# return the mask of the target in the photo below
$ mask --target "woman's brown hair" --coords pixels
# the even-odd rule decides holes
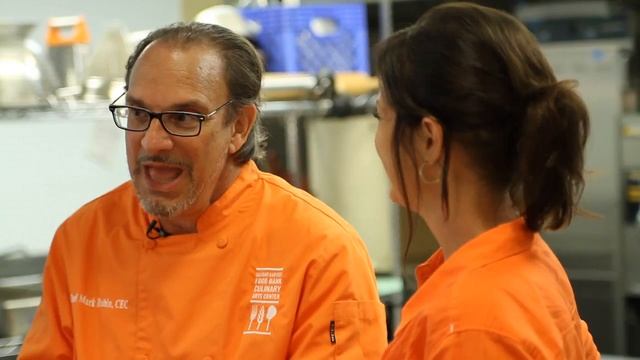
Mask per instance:
[[[443,212],[448,215],[448,190],[447,181],[451,142],[459,142],[473,160],[482,178],[495,190],[508,192],[532,231],[562,228],[570,223],[584,186],[583,170],[585,145],[589,130],[589,117],[584,103],[573,90],[574,82],[558,81],[533,35],[514,17],[504,12],[468,3],[449,3],[432,8],[412,26],[396,33],[379,45],[376,54],[377,72],[382,81],[383,94],[397,113],[393,137],[394,160],[400,176],[405,203],[409,203],[400,156],[401,146],[412,155],[413,164],[417,165],[410,133],[419,126],[423,117],[432,116],[441,124],[444,134],[444,159],[441,178]]]

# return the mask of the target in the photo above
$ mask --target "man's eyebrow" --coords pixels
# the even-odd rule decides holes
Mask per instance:
[[[167,109],[179,110],[188,109],[195,110],[199,109],[206,110],[207,106],[201,102],[194,100],[188,100],[190,101],[186,101],[178,103],[172,104],[173,105],[167,107]]]
[[[125,100],[127,104],[130,104],[136,106],[145,107],[145,105],[143,101],[135,98],[128,93],[127,94]]]
[[[194,100],[189,100],[183,102],[175,103],[165,107],[164,111],[169,111],[173,110],[174,111],[186,109],[196,110],[197,109],[201,109],[206,110],[206,105],[198,101]],[[126,99],[127,104],[128,104],[145,108],[148,108],[143,101],[127,94]]]

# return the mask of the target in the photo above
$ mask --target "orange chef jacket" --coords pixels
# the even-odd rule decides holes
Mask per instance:
[[[19,359],[334,359],[379,359],[387,344],[384,308],[378,297],[373,269],[365,247],[355,230],[326,205],[275,176],[259,171],[254,162],[244,165],[238,179],[197,221],[197,233],[170,236],[151,241],[145,234],[151,220],[141,207],[130,182],[87,204],[60,226],[53,240],[45,268],[42,301],[23,346]]]
[[[384,354],[383,359],[572,359],[600,359],[599,354],[585,323],[579,317],[570,282],[559,261],[539,235],[528,230],[522,218],[489,230],[466,243],[445,260],[441,249],[417,268],[419,288],[402,310],[402,318],[394,340]]]

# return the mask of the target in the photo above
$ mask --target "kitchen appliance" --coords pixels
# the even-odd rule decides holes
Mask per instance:
[[[622,90],[624,86],[627,48],[631,45],[628,39],[601,40],[549,43],[543,45],[543,50],[559,79],[576,79],[579,83],[578,90],[588,108],[591,121],[591,132],[586,148],[585,168],[589,171],[586,176],[586,185],[579,207],[599,215],[595,217],[578,216],[567,229],[556,232],[546,233],[545,237],[563,264],[571,280],[581,316],[586,321],[600,351],[604,353],[624,354],[626,350],[627,335],[625,325],[625,278],[633,278],[634,274],[628,270],[624,262],[626,235],[624,205],[626,201],[625,172],[621,159],[621,141],[620,121],[622,109]]]
[[[388,196],[390,186],[374,145],[377,121],[372,115],[353,115],[344,117],[328,117],[308,119],[305,123],[305,128],[309,182],[309,186],[312,193],[329,205],[355,227],[365,242],[377,273],[392,274],[397,273],[399,261],[397,213]]]
[[[47,36],[48,54],[60,83],[61,87],[66,88],[76,88],[79,93],[85,76],[85,67],[88,54],[89,33],[87,24],[82,16],[71,16],[67,17],[55,17],[50,19],[48,23]]]
[[[637,225],[625,222],[625,213],[628,191],[635,196],[635,176],[628,177],[637,164],[628,164],[626,153],[637,159],[638,146],[623,129],[623,108],[630,110],[635,107],[628,80],[629,56],[633,43],[628,9],[609,1],[586,1],[554,2],[554,4],[526,4],[517,9],[517,14],[542,43],[542,49],[558,79],[572,79],[578,82],[577,90],[587,106],[590,119],[590,134],[585,151],[585,187],[579,205],[583,216],[577,216],[568,228],[555,232],[545,232],[544,236],[562,263],[571,281],[580,315],[586,322],[600,353],[619,354],[631,353],[632,345],[638,341],[633,336],[634,311],[629,302],[637,295],[633,293],[634,284],[640,283],[640,278],[634,268],[639,254]]]
[[[50,65],[42,55],[40,47],[28,37],[34,26],[33,24],[0,23],[0,109],[8,109],[39,107],[48,107],[57,82]]]

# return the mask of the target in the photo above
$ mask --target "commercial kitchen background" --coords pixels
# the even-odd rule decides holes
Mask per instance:
[[[53,234],[58,225],[81,205],[128,179],[122,131],[116,129],[106,108],[110,96],[121,87],[122,65],[135,41],[144,31],[182,20],[191,20],[203,9],[223,2],[240,8],[259,22],[261,5],[279,6],[275,1],[152,0],[124,1],[41,0],[0,1],[0,196],[0,339],[0,352],[21,340],[37,300],[41,268]],[[581,314],[587,321],[601,351],[614,354],[640,355],[640,115],[640,56],[633,46],[640,43],[640,0],[548,1],[485,0],[476,2],[510,11],[525,21],[540,40],[559,78],[576,78],[592,115],[592,132],[587,148],[588,182],[581,206],[600,215],[596,218],[579,217],[568,230],[545,235],[563,263],[573,283]],[[370,0],[363,3],[319,0],[315,1],[289,1],[287,5],[304,7],[357,5],[363,10],[362,23],[347,30],[352,34],[363,32],[366,36],[351,44],[367,54],[366,62],[360,57],[347,74],[312,70],[300,76],[268,78],[265,82],[264,123],[270,134],[269,156],[261,165],[320,197],[355,225],[367,243],[380,279],[381,295],[389,305],[390,329],[397,320],[397,309],[414,290],[413,268],[437,247],[427,228],[419,225],[405,261],[406,220],[404,212],[389,203],[387,179],[379,163],[373,144],[376,122],[369,114],[375,101],[375,73],[356,74],[351,71],[370,69],[370,46],[393,31],[412,23],[423,11],[442,1]],[[9,95],[7,63],[1,50],[25,44],[11,40],[12,28],[24,23],[33,24],[33,29],[23,28],[31,52],[41,56],[54,73],[64,66],[80,71],[53,84],[47,100],[33,98],[33,104],[19,104]],[[47,40],[50,18],[83,15],[90,35],[89,41],[54,48]],[[300,56],[291,47],[277,57]],[[274,54],[267,54],[267,62],[274,61]],[[65,18],[66,22],[81,21],[77,18]]]

